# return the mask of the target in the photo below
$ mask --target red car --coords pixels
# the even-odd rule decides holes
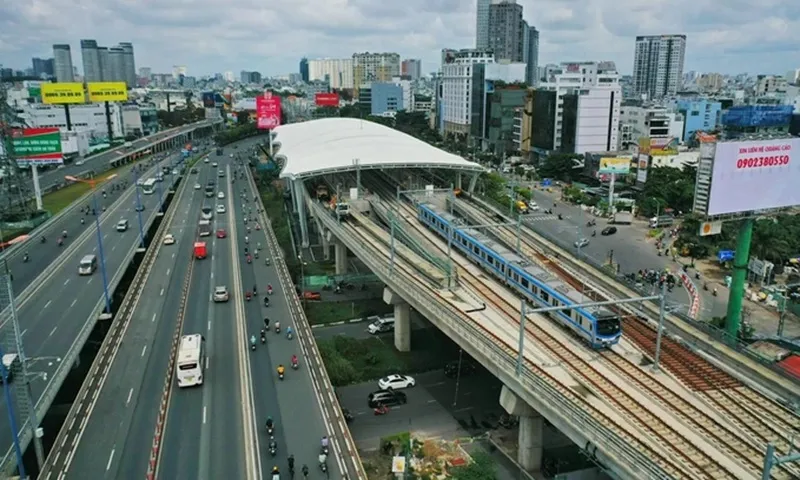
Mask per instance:
[[[225,230],[223,229],[218,229],[216,233],[217,238],[222,239],[227,237],[227,234]]]

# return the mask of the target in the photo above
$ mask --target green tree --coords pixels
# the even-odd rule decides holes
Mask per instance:
[[[676,212],[682,212],[686,213],[692,210],[696,177],[696,168],[687,166],[682,169],[664,166],[651,168],[643,190],[639,197],[637,202],[639,206],[641,215],[649,217],[662,213],[669,207]]]
[[[251,136],[257,135],[267,131],[257,129],[257,126],[255,122],[250,122],[243,125],[229,128],[221,131],[215,135],[214,140],[218,145],[223,146]]]
[[[550,178],[567,182],[572,182],[578,179],[583,170],[576,167],[576,161],[582,159],[582,155],[575,154],[555,153],[546,158],[539,167],[538,172],[541,178]]]

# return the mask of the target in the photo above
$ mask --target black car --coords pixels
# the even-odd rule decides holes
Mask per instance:
[[[392,390],[379,390],[369,394],[368,399],[368,408],[375,408],[380,405],[391,406],[406,404],[407,400],[405,393]]]
[[[617,232],[617,228],[613,226],[608,226],[601,231],[601,235],[606,236],[612,235],[616,233]]]
[[[462,361],[460,367],[460,375],[459,372],[459,361],[452,361],[446,365],[444,369],[444,373],[446,377],[451,378],[461,377],[473,375],[477,370],[476,366],[472,363],[467,361]]]

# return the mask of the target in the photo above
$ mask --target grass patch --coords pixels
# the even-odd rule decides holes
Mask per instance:
[[[81,182],[77,182],[48,194],[42,197],[44,211],[45,210],[49,211],[54,216],[91,190],[91,184]]]
[[[421,330],[412,330],[412,352],[397,352],[391,340],[387,341],[379,337],[360,339],[343,336],[338,336],[328,339],[318,339],[317,343],[332,384],[337,387],[374,380],[390,374],[399,372],[411,374],[429,371],[442,368],[447,362],[458,358],[458,346],[436,329],[429,328]]]
[[[381,315],[393,312],[393,306],[387,304],[381,299],[360,299],[360,300],[333,302],[307,302],[305,309],[306,315],[311,325],[321,325],[358,318],[364,318],[373,315]]]

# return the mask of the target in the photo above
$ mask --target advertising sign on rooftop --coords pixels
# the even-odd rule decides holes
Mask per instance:
[[[203,92],[202,95],[202,101],[204,108],[208,108],[212,109],[216,107],[214,92]]]
[[[629,173],[632,160],[630,158],[612,157],[600,158],[598,173],[601,174],[610,174],[625,175]]]
[[[80,104],[85,103],[85,95],[84,88],[82,83],[73,82],[71,83],[42,83],[41,88],[42,102],[46,104]]]
[[[17,164],[21,166],[59,164],[63,164],[63,160],[60,130],[57,128],[28,128],[26,129],[16,129],[12,131],[12,147]]]
[[[128,100],[128,95],[127,84],[124,82],[91,82],[87,84],[87,88],[90,102],[124,102]]]
[[[711,178],[711,185],[708,203],[707,214],[711,216],[759,211],[800,205],[800,138],[746,141],[717,143]]]
[[[273,129],[280,126],[281,118],[281,100],[279,96],[273,96],[271,92],[266,92],[263,96],[256,97],[257,129]]]
[[[318,107],[338,107],[340,101],[338,93],[315,93],[315,105]]]
[[[678,140],[674,137],[663,137],[650,138],[649,143],[649,154],[652,156],[661,156],[676,155],[678,152]]]

